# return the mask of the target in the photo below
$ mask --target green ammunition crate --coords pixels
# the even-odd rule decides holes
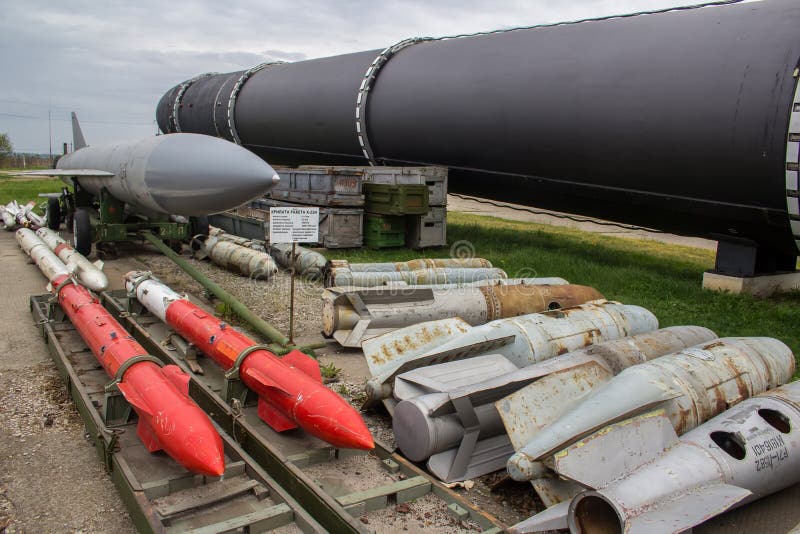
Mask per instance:
[[[405,217],[401,216],[389,216],[378,214],[364,213],[364,230],[363,234],[364,246],[371,248],[381,248],[405,246]]]
[[[391,215],[423,215],[429,212],[429,191],[428,186],[423,184],[415,185],[409,184],[403,185],[364,183],[362,187],[365,197],[365,211],[376,214]]]

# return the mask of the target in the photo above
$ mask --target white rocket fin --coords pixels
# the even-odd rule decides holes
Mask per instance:
[[[669,419],[662,410],[655,410],[608,426],[560,451],[554,455],[554,469],[560,476],[568,478],[588,487],[598,489],[606,486],[611,482],[631,472],[662,454],[665,450],[678,442],[678,437]]]

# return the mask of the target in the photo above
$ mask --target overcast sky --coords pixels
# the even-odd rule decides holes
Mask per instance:
[[[228,0],[168,0],[127,0],[48,2],[41,0],[5,0],[0,11],[0,70],[3,88],[0,92],[0,132],[8,132],[17,152],[49,152],[48,113],[50,109],[53,153],[71,138],[69,111],[76,110],[89,144],[137,138],[156,134],[155,107],[163,93],[177,83],[207,71],[226,72],[245,69],[268,60],[295,61],[383,47],[411,36],[440,36],[641,11],[697,3],[685,0],[502,0],[480,2],[473,0],[406,0],[402,1],[364,0]]]

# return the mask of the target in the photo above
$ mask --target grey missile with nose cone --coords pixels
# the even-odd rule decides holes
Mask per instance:
[[[74,203],[62,201],[49,204],[52,228],[57,230],[60,217],[66,207],[75,207],[76,248],[83,253],[88,252],[77,233],[86,238],[90,218],[97,240],[122,241],[128,238],[127,215],[133,213],[159,225],[159,235],[175,239],[187,238],[199,228],[180,227],[181,223],[169,223],[168,215],[202,216],[232,208],[264,193],[280,180],[277,174],[265,161],[234,143],[200,134],[177,133],[106,145],[87,146],[74,112],[72,118],[75,151],[60,158],[55,169],[28,172],[19,174],[58,176],[75,188]],[[89,208],[90,214],[79,215],[80,210]],[[97,215],[90,208],[97,208]]]

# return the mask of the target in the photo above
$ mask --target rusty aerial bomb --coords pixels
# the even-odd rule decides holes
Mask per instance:
[[[570,389],[564,385],[570,381],[586,383],[581,377],[590,378],[595,387],[610,379],[621,370],[716,338],[714,332],[698,326],[676,326],[592,345],[527,367],[519,368],[500,355],[490,355],[421,368],[396,376],[393,396],[399,401],[394,412],[393,425],[396,442],[405,456],[413,461],[427,461],[428,470],[445,482],[471,478],[505,468],[506,461],[515,452],[494,402],[536,381],[549,380],[553,385],[551,393],[554,405],[573,402],[591,389],[588,385],[583,391]],[[541,498],[548,505],[547,494]]]
[[[278,270],[274,260],[270,255],[263,251],[256,250],[242,244],[212,236],[203,243],[200,253],[196,255],[201,258],[207,257],[215,264],[226,269],[238,272],[245,276],[256,279],[270,279]]]
[[[800,478],[800,382],[793,382],[745,400],[679,438],[669,417],[661,409],[611,425],[556,454],[553,465],[557,473],[588,488],[563,505],[545,511],[512,527],[509,532],[519,533],[568,528],[572,532],[590,534],[617,532],[640,534],[652,532],[676,533],[686,531],[712,517],[795,484]]]
[[[366,383],[367,405],[382,401],[391,412],[395,403],[391,396],[395,376],[416,368],[488,354],[499,354],[517,366],[524,367],[599,342],[651,331],[658,327],[658,321],[651,312],[638,306],[609,301],[599,301],[570,308],[498,320],[474,327],[459,318],[453,318],[427,322],[407,327],[363,341],[362,346],[372,378]]]
[[[562,411],[558,402],[553,402],[552,387],[543,381],[536,382],[495,403],[517,451],[508,461],[507,470],[514,480],[531,480],[546,474],[542,461],[549,462],[553,454],[602,427],[649,409],[663,408],[679,435],[687,432],[740,401],[790,381],[795,368],[794,354],[786,345],[776,339],[762,338],[725,338],[706,343],[626,369],[579,402]]]
[[[417,323],[458,316],[473,327],[497,319],[580,305],[589,301],[603,299],[603,295],[593,288],[579,285],[541,285],[519,284],[515,285],[487,285],[479,287],[432,288],[404,287],[386,287],[352,291],[337,288],[326,290],[323,294],[323,334],[333,338],[344,347],[360,347],[363,340]]]

